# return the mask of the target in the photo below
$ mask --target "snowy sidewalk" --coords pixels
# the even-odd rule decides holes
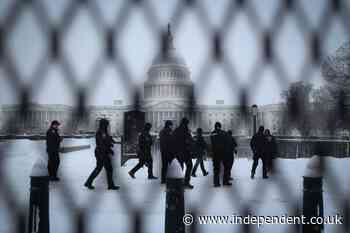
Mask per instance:
[[[66,154],[62,154],[60,170],[61,182],[50,184],[50,225],[52,233],[64,233],[73,232],[74,213],[69,207],[87,208],[87,231],[92,233],[105,232],[129,232],[132,228],[131,207],[142,208],[143,212],[144,232],[156,233],[164,231],[165,195],[165,187],[159,184],[160,180],[147,180],[146,169],[141,169],[136,175],[136,179],[131,179],[126,172],[138,161],[134,160],[128,161],[124,167],[120,167],[120,149],[117,145],[113,159],[115,170],[114,178],[117,184],[121,185],[121,191],[110,191],[106,189],[106,177],[103,170],[100,175],[95,181],[96,190],[92,191],[83,187],[83,183],[95,165],[93,140],[91,149]],[[247,202],[252,206],[254,215],[280,215],[291,214],[290,199],[282,193],[286,188],[278,185],[273,179],[263,180],[261,176],[261,167],[257,169],[256,179],[251,180],[249,176],[251,161],[245,158],[236,160],[233,169],[233,186],[214,189],[212,185],[212,171],[211,162],[207,161],[206,166],[211,175],[203,177],[199,169],[196,178],[192,178],[191,182],[195,186],[193,190],[185,192],[186,208],[197,207],[200,215],[225,215],[240,214],[238,207],[243,203]],[[21,141],[9,149],[5,160],[6,168],[4,172],[13,190],[24,209],[28,209],[29,197],[29,174],[38,154],[42,153],[43,146],[31,142]],[[283,171],[283,175],[286,179],[285,185],[288,189],[293,201],[301,207],[302,193],[302,179],[308,159],[278,159],[278,167]],[[349,169],[350,159],[330,159],[329,163],[339,183],[339,188],[343,191],[349,191],[350,175]],[[325,215],[335,215],[337,211],[332,200],[340,200],[341,195],[333,192],[325,182],[324,191]],[[231,232],[234,228],[239,232],[241,226],[223,225],[199,225],[199,232]],[[0,197],[0,232],[9,232],[10,220],[2,199]],[[263,225],[257,232],[283,232],[293,226],[284,225]],[[155,175],[159,177],[159,153],[153,155],[155,164]],[[326,232],[336,232],[336,226],[325,226]],[[68,196],[64,195],[63,187],[68,187]],[[68,204],[69,197],[74,201]],[[261,185],[264,189],[256,189]]]

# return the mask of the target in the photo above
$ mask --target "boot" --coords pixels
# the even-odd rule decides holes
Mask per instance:
[[[135,179],[136,178],[134,173],[130,171],[128,173],[132,179]]]
[[[119,190],[120,187],[115,185],[110,185],[109,187],[108,185],[108,190]]]
[[[159,178],[153,175],[150,175],[149,174],[148,179],[157,179]]]
[[[254,178],[255,173],[253,172],[251,172],[251,177],[250,175],[251,179],[255,179]]]
[[[91,183],[87,183],[87,182],[83,185],[86,187],[91,190],[95,189],[95,188]]]
[[[185,183],[184,186],[185,189],[192,189],[195,187],[189,183]]]

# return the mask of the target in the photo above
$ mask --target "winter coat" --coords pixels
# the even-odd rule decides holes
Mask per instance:
[[[181,125],[175,129],[172,136],[172,146],[174,154],[173,157],[175,157],[180,161],[178,162],[182,163],[190,159],[191,159],[192,155],[193,141],[192,136],[189,130],[186,126],[182,125]]]
[[[225,131],[221,130],[214,130],[211,134],[210,139],[211,137],[211,142],[213,155],[213,159],[223,159],[225,155],[226,151],[227,135]]]
[[[253,152],[254,156],[262,157],[263,156],[266,149],[266,136],[261,133],[256,133],[252,138],[250,144],[251,148]]]
[[[277,144],[274,136],[270,135],[268,136],[266,136],[266,143],[265,154],[271,159],[275,157],[277,153]]]
[[[51,128],[47,130],[46,135],[46,142],[47,152],[50,153],[58,153],[60,148],[60,145],[61,141],[62,141],[57,129]]]
[[[171,128],[165,127],[160,131],[159,135],[160,145],[160,147],[161,155],[166,157],[170,158],[170,155],[172,151],[171,146],[172,148],[172,132]]]
[[[153,144],[153,140],[151,135],[147,131],[143,131],[143,132],[139,134],[138,141],[138,156],[140,160],[149,160],[151,157],[151,148]]]
[[[104,156],[113,155],[114,153],[112,149],[113,145],[115,142],[111,136],[107,134],[100,131],[97,131],[95,135],[96,144],[95,153],[96,156]]]
[[[234,155],[232,154],[237,153],[236,149],[238,145],[235,139],[235,138],[230,135],[227,134],[227,138],[226,151],[226,156],[228,159],[232,159]]]
[[[207,149],[207,144],[204,139],[203,136],[195,136],[194,139],[194,151],[195,149],[194,153],[196,158],[202,158],[204,155]]]

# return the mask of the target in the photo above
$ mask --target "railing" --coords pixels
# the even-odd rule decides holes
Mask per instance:
[[[317,144],[322,143],[326,149],[328,150],[324,152],[328,155],[326,156],[340,158],[350,157],[349,151],[350,149],[350,140],[334,139],[324,139],[302,138],[286,139],[288,138],[276,138],[277,148],[277,154],[273,156],[277,158],[288,158],[292,159],[301,158],[307,158],[311,157],[316,154],[315,149],[316,151]],[[250,147],[250,143],[251,137],[240,136],[235,138],[238,144],[236,158],[252,158],[252,152]],[[130,153],[122,157],[123,164],[129,159],[137,158],[136,153]],[[211,145],[209,136],[204,136],[208,146],[207,157],[211,157]],[[159,141],[157,138],[152,149],[152,154],[157,154],[159,150]]]
[[[327,149],[328,156],[341,158],[344,157],[349,157],[349,148],[350,140],[331,140],[309,139],[277,139],[278,151],[278,157],[287,158],[305,158],[313,156],[315,153],[315,148],[317,143],[322,143]]]

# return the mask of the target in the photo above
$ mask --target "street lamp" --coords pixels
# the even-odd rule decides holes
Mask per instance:
[[[253,118],[253,136],[256,132],[257,128],[257,120],[258,110],[258,106],[255,104],[251,106]]]

